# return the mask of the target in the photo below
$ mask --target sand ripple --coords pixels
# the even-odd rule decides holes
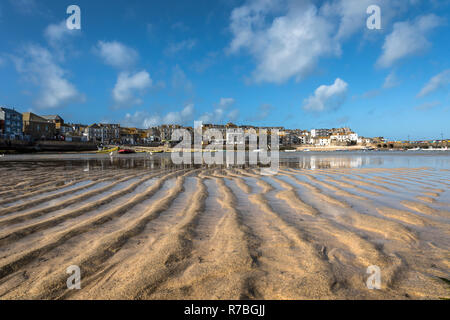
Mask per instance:
[[[253,168],[191,168],[143,170],[95,170],[88,172],[75,168],[68,170],[35,167],[19,169],[5,178],[0,190],[0,299],[353,299],[437,299],[450,297],[448,284],[441,278],[450,279],[450,194],[448,187],[450,171],[442,170],[438,173],[429,168],[300,170],[283,168],[274,176],[262,176]],[[68,290],[66,267],[77,264],[82,269],[82,290]],[[366,268],[372,265],[380,266],[382,285],[381,290],[368,290]]]

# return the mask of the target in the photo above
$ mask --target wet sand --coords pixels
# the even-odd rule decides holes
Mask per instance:
[[[74,165],[53,166],[38,162],[0,166],[0,299],[431,299],[450,298],[450,286],[444,279],[450,279],[450,171],[445,168],[420,167],[318,168],[314,170],[283,165],[276,176],[261,176],[256,168],[245,167],[237,168],[204,167],[166,168],[162,166],[135,168],[131,166],[92,168]],[[81,269],[81,290],[68,290],[66,268],[77,264]],[[368,276],[366,269],[373,264],[381,268],[381,290],[368,290],[366,283]]]

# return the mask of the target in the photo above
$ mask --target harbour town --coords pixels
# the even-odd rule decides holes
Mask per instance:
[[[75,1],[0,0],[0,236],[0,304],[3,309],[12,300],[148,300],[130,305],[130,315],[141,307],[144,314],[160,314],[176,319],[254,317],[283,320],[282,310],[301,317],[309,306],[314,316],[336,318],[338,305],[343,305],[342,317],[348,317],[361,300],[434,300],[432,310],[450,300],[450,64],[450,1],[358,0],[319,0]],[[43,314],[90,313],[63,303],[61,313],[45,304]],[[128,312],[126,302],[111,302],[101,304],[116,316],[115,310]],[[402,303],[398,309],[404,318],[416,310]],[[11,302],[11,314],[18,315],[22,308]],[[388,313],[379,303],[376,310]]]
[[[22,113],[13,108],[0,107],[0,150],[4,153],[50,151],[83,151],[108,150],[116,146],[128,146],[132,150],[169,151],[180,142],[183,138],[174,139],[173,135],[176,130],[185,130],[190,133],[193,143],[194,127],[186,127],[176,124],[164,124],[146,129],[125,127],[119,124],[97,123],[87,125],[68,122],[58,115],[40,115],[30,112]],[[364,137],[347,127],[340,128],[304,130],[300,129],[289,129],[282,127],[259,127],[248,125],[236,125],[230,122],[226,124],[202,124],[202,133],[208,130],[214,130],[222,135],[222,139],[204,139],[201,145],[206,146],[211,143],[219,143],[223,144],[245,142],[245,137],[251,131],[258,135],[262,132],[269,134],[276,129],[281,151],[332,151],[355,150],[447,150],[450,139],[439,139],[419,141],[406,141],[402,140],[390,141],[382,137]]]

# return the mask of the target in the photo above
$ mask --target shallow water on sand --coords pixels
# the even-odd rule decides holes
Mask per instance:
[[[248,165],[232,166],[173,165],[168,154],[115,156],[90,154],[36,155],[4,156],[0,163],[0,299],[58,298],[75,299],[421,299],[449,298],[450,266],[450,152],[343,152],[311,153],[280,153],[280,168],[274,176],[261,176],[257,167]],[[82,290],[68,291],[66,267],[79,265],[82,272]],[[374,265],[380,268],[382,281],[380,290],[369,290],[366,284],[368,267]]]

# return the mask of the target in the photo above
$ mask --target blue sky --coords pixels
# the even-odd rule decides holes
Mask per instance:
[[[218,123],[232,123],[307,129],[348,125],[363,136],[382,136],[394,139],[417,139],[450,137],[450,68],[449,53],[450,1],[400,0],[329,0],[323,1],[295,0],[215,0],[176,1],[34,0],[0,0],[0,104],[39,114],[59,114],[68,122],[86,123],[109,122],[144,128],[164,123],[178,123],[192,126],[194,120]],[[69,30],[66,26],[66,7],[76,3],[81,9],[81,30]],[[367,7],[374,4],[381,8],[381,30],[370,30],[366,27]]]

